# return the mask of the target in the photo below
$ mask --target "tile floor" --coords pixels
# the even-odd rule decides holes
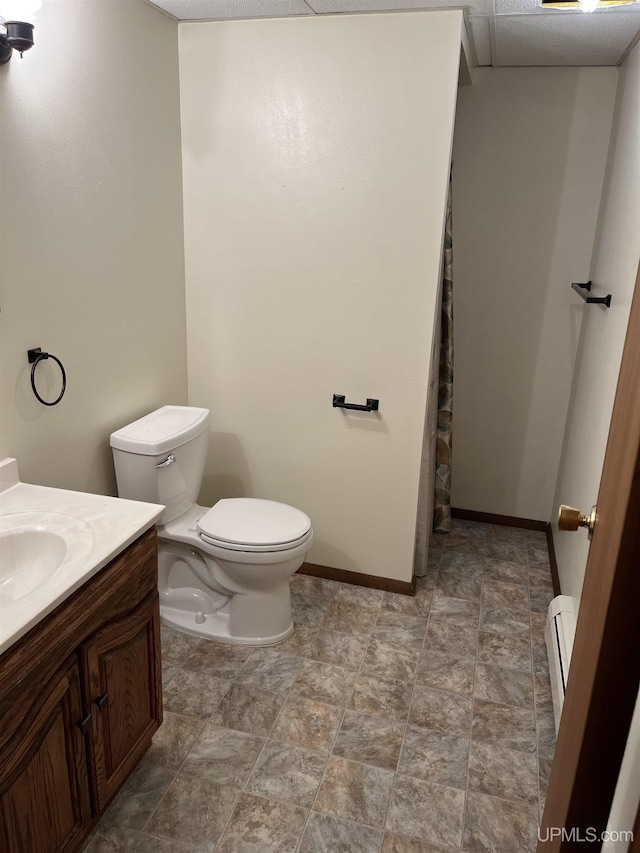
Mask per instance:
[[[121,851],[164,853],[427,853],[524,853],[535,850],[537,827],[554,747],[554,725],[543,631],[552,591],[545,534],[456,520],[452,534],[433,537],[428,574],[414,598],[298,575],[291,580],[296,632],[287,642],[264,650],[224,645],[163,629],[165,719],[148,753],[109,809],[84,849],[90,853]]]

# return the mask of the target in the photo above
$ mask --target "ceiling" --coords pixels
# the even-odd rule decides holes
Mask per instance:
[[[471,45],[475,49],[477,65],[509,66],[618,65],[640,34],[640,0],[629,6],[599,9],[591,13],[540,8],[539,0],[470,0],[469,4],[462,5],[454,0],[146,0],[180,21],[201,21],[267,17],[282,17],[359,12],[399,11],[413,9],[464,8]]]

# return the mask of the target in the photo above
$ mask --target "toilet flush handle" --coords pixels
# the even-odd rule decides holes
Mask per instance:
[[[167,467],[173,464],[176,460],[174,455],[170,453],[164,461],[154,466],[156,468],[162,468]]]

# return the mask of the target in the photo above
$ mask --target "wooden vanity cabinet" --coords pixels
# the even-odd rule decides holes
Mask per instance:
[[[0,762],[0,823],[2,830],[0,850],[20,852],[75,850],[87,833],[91,818],[89,791],[83,736],[77,724],[82,715],[82,704],[77,656],[73,654],[36,695],[10,744],[4,745]],[[15,712],[19,713],[22,702],[16,702]]]
[[[79,850],[96,821],[142,757],[162,719],[160,640],[160,625],[157,586],[157,552],[155,531],[151,529],[0,656],[0,850],[4,853],[69,853]]]
[[[162,703],[156,690],[159,680],[155,671],[155,663],[159,658],[159,631],[158,596],[156,592],[143,601],[132,613],[108,623],[91,637],[82,647],[81,656],[85,696],[92,696],[91,719],[92,736],[89,740],[90,765],[93,785],[99,809],[104,809],[145,752],[161,718]]]

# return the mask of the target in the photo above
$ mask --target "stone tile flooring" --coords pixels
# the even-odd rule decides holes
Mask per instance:
[[[543,630],[552,590],[545,536],[524,530],[457,521],[451,534],[433,537],[428,576],[420,580],[415,598],[298,575],[291,580],[296,632],[284,644],[264,649],[224,645],[163,629],[165,720],[145,758],[107,812],[85,848],[90,853],[121,851],[164,853],[388,853],[524,853],[535,850],[537,829],[554,748],[554,724]]]

